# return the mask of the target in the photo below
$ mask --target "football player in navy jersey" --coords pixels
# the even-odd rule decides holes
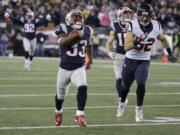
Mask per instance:
[[[30,71],[32,64],[33,58],[36,48],[36,31],[37,27],[44,25],[47,25],[48,21],[52,20],[51,19],[51,16],[48,14],[44,20],[40,20],[36,19],[34,13],[30,10],[28,11],[27,12],[25,18],[14,18],[12,15],[11,18],[12,20],[17,23],[23,26],[24,29],[23,34],[23,44],[25,52],[25,59],[24,68],[28,71]]]
[[[126,52],[125,57],[125,61],[123,66],[122,77],[123,87],[120,106],[120,115],[121,117],[124,113],[125,108],[127,104],[125,101],[131,86],[134,80],[136,80],[137,86],[136,93],[137,97],[137,101],[135,109],[135,118],[136,122],[141,122],[143,119],[143,114],[142,107],[144,99],[146,82],[148,77],[149,72],[150,60],[150,54],[151,48],[157,38],[161,42],[163,46],[167,51],[169,55],[169,60],[174,63],[176,59],[173,55],[169,45],[167,41],[162,32],[160,24],[157,20],[152,20],[152,9],[151,5],[145,3],[141,3],[140,6],[137,11],[137,19],[134,20],[130,22],[131,27],[131,31],[127,32],[127,35],[125,41],[125,50]]]
[[[84,25],[84,17],[81,11],[77,9],[73,9],[68,15],[66,19],[67,23],[68,24],[61,24],[56,28],[55,32],[58,37],[58,43],[60,47],[60,59],[61,59],[57,76],[57,92],[55,98],[55,118],[56,126],[60,126],[62,122],[62,117],[63,111],[62,107],[64,100],[65,97],[68,91],[70,83],[71,82],[76,85],[77,89],[77,97],[76,95],[77,103],[77,108],[76,113],[75,120],[80,127],[86,127],[85,115],[85,111],[84,113],[87,97],[87,86],[86,73],[85,69],[89,69],[92,62],[91,49],[89,45],[89,41],[93,33],[93,32],[92,28],[86,25]],[[85,62],[85,50],[88,56],[89,60],[89,61]]]
[[[128,23],[132,18],[132,11],[131,9],[127,7],[122,7],[124,8],[119,9],[117,13],[117,18],[118,20],[112,22],[111,25],[111,29],[108,40],[107,41],[106,46],[108,53],[109,57],[112,59],[114,59],[114,71],[116,78],[116,89],[118,94],[119,100],[119,102],[117,112],[117,116],[118,118],[120,114],[119,109],[120,111],[120,102],[122,90],[122,70],[125,56],[124,44],[125,38],[127,31]],[[115,42],[116,40],[116,48],[115,53],[112,48],[114,40]],[[125,101],[128,102],[128,100]]]

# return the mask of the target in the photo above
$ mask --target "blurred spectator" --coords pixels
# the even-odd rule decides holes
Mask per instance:
[[[21,19],[25,17],[25,13],[30,9],[34,12],[36,18],[43,19],[48,13],[51,17],[51,22],[48,23],[48,29],[53,30],[59,23],[63,23],[65,20],[65,16],[71,9],[78,8],[82,10],[85,16],[85,24],[91,25],[95,29],[97,29],[98,33],[107,34],[105,33],[101,33],[102,29],[107,29],[111,21],[115,20],[117,9],[118,9],[124,6],[128,6],[136,13],[137,7],[140,3],[144,1],[152,5],[154,11],[153,16],[154,19],[158,19],[161,23],[165,34],[173,35],[175,33],[180,30],[180,0],[80,0],[76,1],[72,0],[37,0],[39,1],[31,0],[0,0],[0,29],[4,29],[9,33],[11,33],[10,40],[12,35],[13,36],[12,45],[14,44],[14,48],[17,49],[16,47],[17,41],[15,38],[19,38],[19,36],[14,36],[13,35],[13,30],[22,30],[22,26],[15,22],[12,25],[11,20],[5,19],[4,15],[6,12],[10,14],[15,18]],[[15,50],[15,56],[20,54]],[[16,31],[14,33],[18,33]]]
[[[98,48],[100,45],[100,41],[99,36],[97,31],[95,31],[93,37],[92,35],[91,43],[93,47],[93,57],[96,58],[98,57]]]
[[[44,32],[40,31],[36,36],[37,40],[37,45],[36,52],[36,56],[42,57],[43,55],[44,57],[44,48],[43,48],[45,40],[46,40],[46,35],[42,33]]]
[[[20,29],[17,29],[15,30],[16,32],[13,39],[14,43],[14,55],[17,56],[23,56],[24,54],[23,41],[22,43],[23,38],[22,31],[21,33]]]
[[[92,10],[87,18],[86,17],[85,24],[95,27],[99,27],[100,26],[100,22],[97,16],[97,14],[95,10]]]
[[[7,54],[8,41],[8,37],[6,32],[5,31],[2,31],[1,35],[0,33],[0,55],[2,56],[6,56]]]
[[[173,49],[174,55],[177,57],[175,58],[179,58],[180,54],[180,32],[176,33],[173,35]]]

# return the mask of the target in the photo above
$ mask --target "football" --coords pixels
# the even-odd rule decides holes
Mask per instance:
[[[73,44],[74,44],[80,41],[81,39],[79,32],[80,31],[74,30],[68,34],[70,35],[68,36],[72,36],[75,37],[73,36],[77,37],[73,40]]]

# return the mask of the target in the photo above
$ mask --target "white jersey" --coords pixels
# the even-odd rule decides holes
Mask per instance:
[[[131,28],[132,33],[135,35],[135,38],[144,38],[144,40],[139,43],[141,44],[138,44],[136,48],[132,49],[125,53],[127,54],[125,55],[127,58],[139,60],[150,60],[150,54],[151,48],[159,34],[163,33],[162,32],[161,27],[159,22],[155,20],[151,20],[153,28],[152,29],[150,33],[147,33],[147,34],[142,31],[139,24],[137,19],[135,20],[134,20],[130,22]]]

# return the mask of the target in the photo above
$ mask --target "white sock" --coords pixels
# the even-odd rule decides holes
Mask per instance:
[[[55,109],[55,112],[58,113],[63,113],[63,109],[59,110]]]
[[[76,112],[76,116],[85,115],[84,112],[84,111],[77,110]]]

